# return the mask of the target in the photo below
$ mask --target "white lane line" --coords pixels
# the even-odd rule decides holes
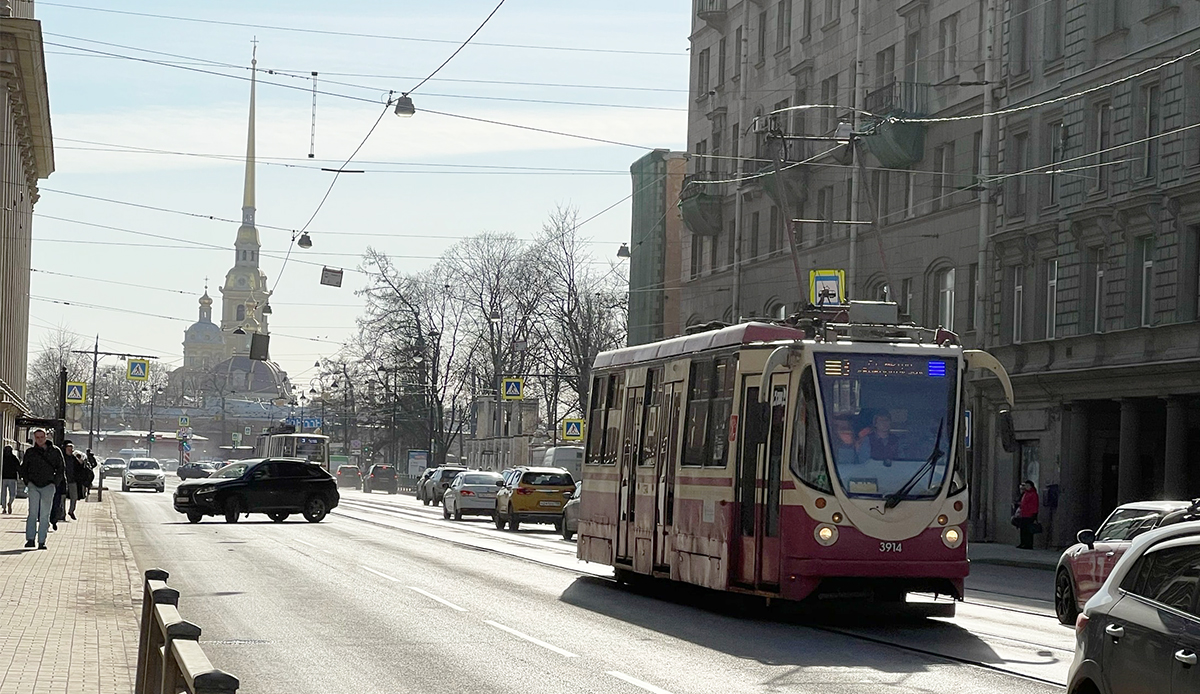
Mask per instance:
[[[566,657],[574,658],[580,656],[540,640],[536,638],[491,620],[485,620],[486,623],[508,633],[517,637]]]
[[[318,546],[314,544],[301,540],[293,538],[294,541],[300,544],[305,545],[309,547],[316,548],[318,548]]]
[[[666,690],[625,674],[618,671],[608,671],[607,674],[654,694],[672,694]]]
[[[448,601],[420,588],[409,586],[410,589],[450,608],[462,612],[466,612],[466,609]]]
[[[369,572],[386,579],[395,582],[399,582],[400,579],[391,576],[378,571],[366,566],[361,566],[359,567]]]

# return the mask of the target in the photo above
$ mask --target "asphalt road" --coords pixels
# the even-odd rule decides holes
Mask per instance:
[[[988,598],[961,604],[956,619],[913,621],[846,619],[831,623],[798,614],[766,612],[759,603],[666,584],[635,590],[616,586],[607,568],[575,561],[573,543],[562,541],[549,526],[529,526],[516,534],[495,530],[489,520],[444,521],[439,508],[423,507],[410,497],[343,490],[343,505],[319,525],[292,518],[278,525],[257,514],[232,526],[213,518],[193,526],[171,508],[169,493],[116,492],[119,513],[140,569],[159,567],[171,572],[169,584],[179,590],[181,615],[203,628],[202,644],[215,665],[240,677],[244,694],[275,692],[521,692],[808,692],[889,694],[893,692],[1020,693],[1061,691],[1073,650],[1073,632],[1058,625],[1031,589],[1003,592],[1008,577],[997,577]]]

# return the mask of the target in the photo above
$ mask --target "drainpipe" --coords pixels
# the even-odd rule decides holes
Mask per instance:
[[[735,201],[734,252],[732,260],[734,280],[733,281],[731,305],[731,318],[733,323],[740,323],[741,311],[743,226],[743,180],[741,159],[733,161],[736,168]],[[734,133],[738,146],[738,157],[746,157],[745,143],[743,135],[748,129],[745,121],[747,110],[747,84],[749,76],[748,46],[749,36],[750,6],[749,0],[743,0],[742,40],[738,46],[739,54],[738,132]]]
[[[863,167],[855,166],[852,170],[851,184],[848,193],[852,201],[850,206],[849,253],[847,272],[847,297],[842,297],[843,301],[857,296],[856,288],[858,284],[857,268],[858,264],[858,232],[859,208],[858,201],[864,182],[861,172]],[[860,114],[864,106],[863,102],[864,86],[866,78],[863,56],[863,46],[865,30],[863,0],[858,0],[855,10],[856,20],[855,73],[855,86],[852,96],[852,105],[854,110],[852,114],[852,131],[858,133],[860,128]],[[861,149],[851,145],[851,154],[856,160],[861,154]],[[876,226],[876,233],[881,233],[881,227]]]

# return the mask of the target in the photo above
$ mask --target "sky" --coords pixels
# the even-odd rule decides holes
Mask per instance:
[[[469,46],[411,96],[419,113],[407,119],[385,114],[348,168],[366,172],[342,175],[309,228],[314,246],[287,254],[291,232],[308,222],[335,174],[320,169],[339,167],[379,119],[389,92],[409,91],[444,61],[496,6],[496,0],[404,1],[224,0],[202,3],[167,0],[67,0],[35,4],[44,35],[56,171],[41,183],[33,224],[30,361],[49,334],[62,327],[109,351],[155,355],[167,370],[181,366],[183,332],[198,316],[198,300],[207,280],[219,323],[219,287],[232,263],[237,221],[241,208],[252,41],[257,39],[257,223],[262,243],[261,265],[273,287],[270,353],[299,387],[315,376],[314,361],[335,354],[361,312],[361,255],[369,246],[390,254],[404,272],[425,269],[458,240],[489,230],[531,239],[556,205],[575,205],[582,220],[611,207],[579,230],[591,241],[596,263],[607,266],[630,231],[629,165],[651,148],[683,149],[686,136],[690,2],[507,0]],[[637,145],[611,145],[486,123],[468,118],[503,122]],[[322,265],[347,270],[340,289],[318,284]],[[318,72],[314,134],[312,71]]]

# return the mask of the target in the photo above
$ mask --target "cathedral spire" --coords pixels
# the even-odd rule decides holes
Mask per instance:
[[[257,65],[256,56],[257,41],[255,38],[252,56],[252,69],[247,141],[243,203],[242,213],[243,217],[242,223],[246,226],[254,226],[255,200],[255,101]]]

